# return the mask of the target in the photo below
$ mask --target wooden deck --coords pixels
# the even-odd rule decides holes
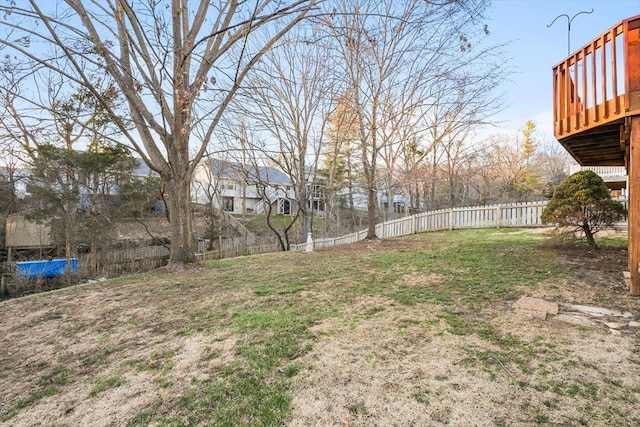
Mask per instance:
[[[640,14],[619,23],[576,51],[553,68],[553,102],[554,134],[558,140],[581,165],[598,166],[624,166],[629,135],[628,122],[629,117],[640,115]]]
[[[635,295],[640,295],[640,59],[640,14],[615,25],[572,54],[553,68],[553,115],[555,136],[581,166],[626,166],[629,177],[629,248],[630,292]]]

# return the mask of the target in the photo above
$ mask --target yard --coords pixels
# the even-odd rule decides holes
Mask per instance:
[[[161,270],[0,302],[0,426],[214,425],[219,426],[490,426],[567,425],[610,426],[640,425],[640,299],[629,296],[621,277],[627,263],[626,238],[615,236],[600,240],[601,250],[590,254],[583,246],[559,245],[543,230],[494,229],[429,233],[307,252],[277,253],[208,262],[177,273]],[[539,298],[559,306],[557,315],[517,309],[513,304],[523,296]]]

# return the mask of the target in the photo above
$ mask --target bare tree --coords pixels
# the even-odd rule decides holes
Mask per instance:
[[[23,166],[16,148],[5,144],[0,152],[0,247],[5,249],[6,225],[7,221],[10,215],[19,211],[22,204],[24,204],[23,200],[26,195],[26,186],[27,174]]]
[[[502,74],[498,67],[480,66],[479,60],[486,61],[492,51],[483,50],[483,55],[474,55],[465,60],[470,62],[450,69],[446,76],[435,76],[425,73],[416,73],[413,80],[402,82],[405,86],[392,98],[388,98],[381,104],[380,115],[386,124],[380,128],[381,141],[380,156],[384,166],[383,180],[387,193],[387,215],[393,219],[395,208],[392,202],[398,189],[402,189],[405,195],[410,194],[407,177],[414,175],[415,170],[429,155],[433,162],[432,167],[437,168],[443,156],[450,161],[454,150],[459,151],[466,140],[466,135],[473,129],[485,123],[498,109],[500,105],[492,91]],[[431,189],[435,190],[435,173],[432,173]],[[447,176],[451,176],[453,171],[449,170]],[[449,162],[448,167],[454,166]],[[471,65],[474,69],[468,70]]]
[[[543,138],[535,155],[536,157],[535,164],[537,167],[537,172],[544,182],[544,188],[545,196],[550,197],[552,196],[554,188],[564,181],[569,175],[570,165],[575,163],[569,154],[555,139]]]
[[[537,164],[539,158],[534,155],[536,146],[533,139],[533,132],[535,125],[530,121],[527,126],[521,130],[522,138],[518,138],[503,134],[492,135],[486,142],[483,158],[484,166],[490,174],[486,183],[493,186],[497,184],[498,202],[508,202],[528,200],[535,195],[539,195],[542,191],[542,185],[538,173],[540,169]]]
[[[31,81],[32,73],[29,65],[17,63],[12,56],[3,58],[0,68],[0,106],[2,117],[0,121],[0,141],[4,147],[21,147],[25,161],[29,151],[37,146],[39,142],[44,143],[48,142],[48,133],[53,132],[48,128],[50,123],[42,114],[43,111],[49,111],[52,105],[42,98],[51,100],[50,92],[46,89],[52,85],[45,85],[44,90],[40,90],[41,84],[40,80]]]
[[[246,186],[242,166],[223,159],[213,158],[210,154],[206,154],[195,172],[191,198],[204,207],[205,229],[200,232],[205,238],[211,240],[208,249],[212,249],[215,242],[223,238],[223,231],[228,229],[224,221],[229,218],[228,213],[224,211],[225,204],[224,190],[230,186],[229,182],[233,181],[233,186],[240,185]],[[242,212],[245,208],[243,196],[242,201]]]
[[[341,208],[346,208],[352,216],[351,227],[356,225],[354,212],[355,206],[354,194],[355,190],[355,181],[360,174],[361,166],[358,161],[357,144],[359,137],[359,128],[357,115],[353,109],[353,103],[350,94],[336,94],[332,95],[334,107],[327,117],[326,130],[324,134],[325,140],[322,153],[323,165],[317,170],[325,179],[323,187],[326,205],[325,228],[324,233],[328,234],[333,222],[335,227],[334,232],[341,230]]]
[[[167,190],[171,225],[171,247],[170,264],[174,266],[194,260],[195,248],[190,200],[191,178],[227,106],[236,94],[246,76],[264,54],[268,51],[315,7],[316,0],[271,1],[259,0],[253,3],[232,1],[190,0],[153,1],[132,3],[124,0],[102,1],[84,1],[66,0],[44,5],[36,0],[29,0],[28,7],[12,3],[0,9],[8,18],[1,23],[5,33],[0,36],[0,43],[38,66],[48,67],[68,79],[86,87],[116,117],[128,117],[134,122],[135,130],[121,129],[127,140],[150,167],[160,175]],[[90,75],[97,72],[108,73],[127,101],[123,112],[109,106],[95,89]],[[28,46],[35,43],[51,47],[49,51],[34,51]],[[51,62],[52,58],[62,58],[66,61]]]
[[[267,226],[283,252],[289,250],[291,241],[291,233],[300,216],[301,211],[295,208],[295,202],[292,197],[294,193],[287,189],[291,178],[278,169],[267,166],[275,164],[269,158],[275,154],[267,150],[268,143],[264,141],[265,135],[262,129],[256,127],[254,123],[247,120],[244,109],[240,109],[233,115],[228,115],[223,127],[220,142],[224,148],[219,153],[211,153],[212,156],[228,155],[231,162],[227,163],[227,169],[235,175],[240,182],[242,195],[243,213],[245,209],[244,204],[248,195],[260,199],[251,209],[258,213],[264,214]],[[278,220],[274,219],[279,213],[284,215]]]
[[[112,117],[86,88],[72,84],[65,84],[59,76],[45,72],[38,74],[38,78],[31,81],[32,87],[27,88],[28,78],[37,76],[32,71],[18,64],[10,57],[5,57],[3,66],[0,72],[0,85],[3,95],[0,102],[3,110],[2,130],[1,137],[6,148],[19,147],[24,162],[33,168],[32,176],[37,184],[37,191],[42,197],[40,203],[46,205],[36,216],[38,220],[49,220],[42,215],[61,216],[61,233],[68,265],[72,255],[72,236],[79,228],[76,219],[76,212],[83,183],[79,176],[84,173],[92,183],[84,182],[84,190],[91,194],[93,224],[97,226],[99,185],[112,165],[106,165],[105,160],[109,157],[104,150],[110,137],[120,132],[113,122]],[[94,81],[94,90],[98,92],[107,106],[112,107],[118,102],[118,91],[104,79]],[[89,150],[85,153],[75,152],[80,141],[89,144]],[[129,152],[119,147],[108,147],[111,153],[117,152],[123,156]],[[96,242],[95,233],[99,227],[89,227],[92,242]],[[91,245],[93,264],[95,268],[95,245]]]
[[[345,92],[352,95],[353,109],[358,117],[360,149],[368,201],[368,238],[375,238],[379,175],[378,164],[383,153],[387,159],[387,169],[391,177],[403,143],[412,143],[411,129],[421,115],[426,113],[432,100],[432,89],[440,82],[454,79],[457,71],[469,66],[473,59],[477,60],[488,52],[479,51],[467,56],[473,50],[466,32],[477,28],[475,20],[485,5],[484,1],[428,2],[421,0],[401,2],[386,0],[376,3],[353,0],[342,0],[339,4],[335,15],[326,19],[325,23],[335,41],[335,48],[343,64],[336,70],[343,77]],[[475,13],[468,13],[471,6]]]
[[[301,33],[298,38],[285,41],[287,49],[265,55],[254,76],[251,80],[252,89],[248,94],[248,99],[237,98],[247,107],[242,109],[246,116],[251,118],[264,135],[264,145],[251,144],[253,150],[258,150],[270,164],[275,166],[289,176],[295,196],[297,210],[302,221],[302,237],[312,230],[313,199],[313,189],[316,184],[316,172],[319,156],[322,149],[323,133],[330,106],[327,94],[330,88],[329,75],[326,71],[327,61],[326,55],[317,45],[310,45],[301,40],[305,36]]]

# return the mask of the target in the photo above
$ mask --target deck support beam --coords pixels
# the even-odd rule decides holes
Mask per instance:
[[[629,159],[628,172],[629,185],[628,190],[629,203],[628,226],[628,245],[630,280],[630,293],[633,295],[640,295],[640,274],[639,270],[640,266],[640,116],[636,115],[631,118],[630,122],[631,126]]]

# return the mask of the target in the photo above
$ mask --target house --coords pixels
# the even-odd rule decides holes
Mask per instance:
[[[262,214],[268,211],[270,206],[272,214],[289,215],[295,213],[297,205],[296,195],[290,177],[278,169],[265,166],[246,165],[217,159],[204,159],[196,170],[192,184],[192,199],[194,203],[205,205],[210,204],[215,208],[233,214]],[[316,212],[324,212],[323,196],[321,185],[314,182],[308,183],[310,195],[310,204]]]
[[[388,211],[390,207],[389,195],[391,197],[392,208],[394,213],[405,213],[407,201],[403,189],[399,186],[393,186],[389,188],[386,183],[382,183],[378,189],[377,194],[378,206],[381,210]]]
[[[159,179],[159,174],[153,170],[146,164],[142,158],[137,157],[135,158],[137,166],[132,172],[133,178],[139,182],[143,182],[151,178],[155,178]],[[152,212],[160,213],[165,211],[165,204],[164,200],[157,198],[155,200],[151,200],[147,209]]]

